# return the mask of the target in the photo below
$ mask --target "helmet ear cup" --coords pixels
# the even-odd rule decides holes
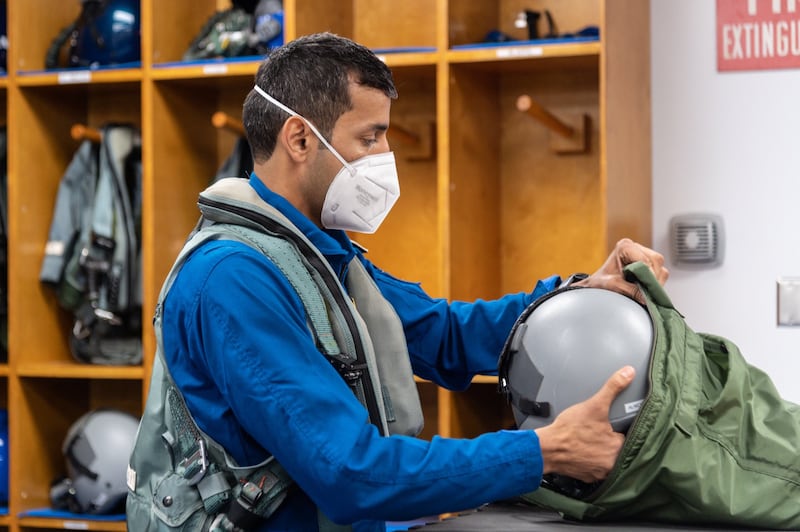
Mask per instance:
[[[634,300],[615,292],[594,288],[569,287],[543,296],[529,307],[514,327],[501,357],[500,380],[510,400],[516,424],[522,429],[536,429],[551,423],[563,410],[594,395],[614,372],[627,364],[636,368],[636,378],[612,403],[608,419],[615,431],[625,432],[633,421],[648,391],[648,373],[653,344],[653,325],[648,311]]]

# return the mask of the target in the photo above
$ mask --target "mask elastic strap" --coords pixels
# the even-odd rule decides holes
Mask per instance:
[[[356,174],[354,170],[331,145],[311,122],[276,99],[263,90],[258,85],[254,85],[254,90],[271,103],[278,107],[282,110],[293,116],[297,117],[305,121],[310,128],[318,138],[351,174]]]

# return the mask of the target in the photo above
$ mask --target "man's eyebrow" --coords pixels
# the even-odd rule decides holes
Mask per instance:
[[[382,123],[378,122],[378,123],[367,124],[359,130],[359,135],[369,135],[382,132],[386,132],[389,128],[389,123]]]

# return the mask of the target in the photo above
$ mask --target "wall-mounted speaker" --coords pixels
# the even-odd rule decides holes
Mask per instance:
[[[722,264],[724,255],[724,227],[722,217],[714,214],[700,213],[674,215],[670,220],[670,240],[671,256],[673,265],[680,268],[695,269],[715,268]]]

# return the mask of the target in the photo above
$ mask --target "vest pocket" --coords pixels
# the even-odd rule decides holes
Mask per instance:
[[[199,530],[206,517],[201,499],[197,488],[188,484],[185,478],[176,474],[168,474],[156,487],[153,497],[153,510],[157,517],[170,527],[181,527],[188,530]]]

